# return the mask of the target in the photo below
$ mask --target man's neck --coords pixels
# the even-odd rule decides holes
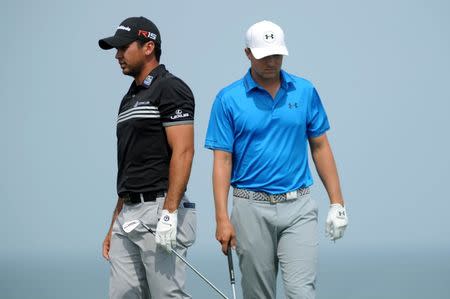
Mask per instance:
[[[258,76],[255,72],[251,71],[251,73],[253,80],[265,89],[272,97],[274,99],[280,87],[281,83],[281,74],[273,78],[264,78],[260,76]]]
[[[156,62],[150,62],[146,64],[145,65],[141,71],[140,74],[135,77],[135,84],[138,86],[142,84],[145,79],[155,68],[159,66],[159,62],[155,61]]]

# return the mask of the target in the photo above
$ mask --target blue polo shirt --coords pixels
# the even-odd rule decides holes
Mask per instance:
[[[330,128],[327,117],[316,88],[308,81],[281,70],[281,86],[274,99],[270,94],[253,80],[249,70],[244,77],[221,90],[215,99],[212,109],[206,137],[205,147],[209,149],[226,151],[232,153],[232,166],[231,183],[233,187],[276,194],[287,192],[312,185],[313,182],[308,164],[307,140],[311,137],[317,137],[325,133]]]

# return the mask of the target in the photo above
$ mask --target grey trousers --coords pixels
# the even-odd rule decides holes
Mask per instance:
[[[286,298],[297,299],[315,299],[315,288],[318,248],[318,237],[317,226],[318,206],[309,193],[294,200],[273,204],[269,202],[234,197],[231,219],[236,231],[237,241],[237,252],[242,278],[241,284],[244,299],[271,299],[276,297],[276,277],[280,265]]]
[[[173,254],[156,245],[154,236],[141,226],[128,234],[123,231],[122,227],[123,223],[130,220],[139,219],[155,231],[165,198],[158,198],[156,202],[148,202],[132,205],[124,205],[122,210],[113,226],[110,251],[110,288],[109,293],[111,299],[137,299],[192,298],[185,292],[185,264]],[[187,249],[194,243],[196,236],[196,209],[179,207],[178,212],[177,239],[177,252],[186,257]],[[182,202],[188,200],[184,197]]]

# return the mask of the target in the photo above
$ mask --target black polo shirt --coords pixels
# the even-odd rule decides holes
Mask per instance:
[[[185,124],[192,124],[194,120],[194,98],[190,89],[184,82],[167,71],[164,65],[159,65],[147,76],[142,85],[137,86],[134,80],[120,105],[117,124],[118,172],[117,181],[117,191],[119,195],[129,192],[166,191],[168,187],[168,179],[171,150],[168,144],[165,130],[166,126]]]

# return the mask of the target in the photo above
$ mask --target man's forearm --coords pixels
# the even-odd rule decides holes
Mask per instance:
[[[108,233],[108,234],[112,232],[112,230],[114,223],[122,209],[123,205],[123,200],[119,197],[117,201],[116,206],[113,213],[112,218],[112,219]]]
[[[172,212],[178,208],[179,204],[184,193],[186,189],[188,183],[191,170],[194,151],[193,149],[187,149],[180,152],[173,152],[170,163],[169,172],[169,180],[167,196],[163,208],[169,210],[169,212]]]
[[[339,178],[334,158],[328,141],[325,136],[325,140],[324,140],[318,144],[312,144],[311,146],[312,156],[319,176],[328,194],[331,203],[339,203],[344,205],[344,202],[340,186]]]
[[[230,187],[230,182],[232,165],[231,156],[229,153],[219,152],[215,151],[214,155],[213,178],[213,187],[215,206],[216,218],[216,222],[229,219],[228,214],[228,195]]]

